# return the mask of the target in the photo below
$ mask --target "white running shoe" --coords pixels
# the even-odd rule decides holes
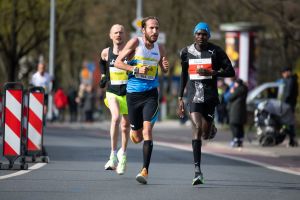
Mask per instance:
[[[118,164],[117,156],[113,154],[112,155],[111,153],[110,158],[108,161],[105,165],[105,170],[115,170]]]
[[[126,169],[127,162],[127,158],[126,153],[125,155],[122,149],[119,149],[118,153],[117,154],[118,161],[119,161],[116,171],[119,175],[123,175],[125,173]]]
[[[140,183],[143,184],[147,184],[148,172],[146,168],[143,168],[140,173],[136,176],[136,180]]]

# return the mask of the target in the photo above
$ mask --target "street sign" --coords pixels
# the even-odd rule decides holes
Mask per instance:
[[[140,30],[142,25],[142,18],[136,18],[132,23],[133,27],[137,30]]]

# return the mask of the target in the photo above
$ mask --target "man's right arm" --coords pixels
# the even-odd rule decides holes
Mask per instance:
[[[182,50],[181,50],[180,54],[182,70],[180,79],[179,92],[178,97],[181,98],[183,97],[184,90],[186,86],[188,79],[188,68],[187,53],[187,49],[185,48]]]
[[[101,75],[106,75],[107,69],[106,64],[108,60],[108,48],[106,48],[102,50],[100,57],[99,63]]]
[[[184,116],[185,109],[184,107],[183,96],[184,90],[186,86],[188,79],[188,67],[187,54],[187,50],[185,47],[180,53],[181,62],[182,70],[180,80],[179,91],[178,98],[178,102],[177,115],[181,118],[185,117]]]
[[[119,54],[115,62],[115,67],[131,72],[134,70],[134,66],[133,66],[126,64],[125,63],[125,59],[130,57],[134,52],[138,45],[138,43],[139,43],[137,38],[132,38],[134,39],[129,40],[123,49]]]
[[[100,86],[100,88],[105,88],[107,80],[107,71],[108,73],[107,69],[108,53],[108,48],[106,48],[102,50],[100,57],[99,63],[101,75]]]

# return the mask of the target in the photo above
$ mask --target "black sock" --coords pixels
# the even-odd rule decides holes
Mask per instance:
[[[197,175],[201,173],[201,166],[200,168],[201,162],[201,151],[202,141],[200,140],[192,140],[193,155],[194,157],[195,173]]]
[[[150,164],[151,157],[153,146],[153,141],[151,140],[146,140],[148,141],[144,141],[143,146],[143,158],[144,164],[143,162],[143,167],[147,169],[147,172]]]

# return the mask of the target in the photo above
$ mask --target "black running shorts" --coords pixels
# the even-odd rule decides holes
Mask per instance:
[[[149,91],[128,93],[126,94],[127,98],[128,113],[130,124],[132,130],[138,130],[142,128],[143,126],[143,122],[145,121],[149,121],[153,124],[156,120],[158,115],[158,109],[159,105],[158,100],[158,92],[156,88]]]
[[[202,115],[207,121],[212,122],[214,119],[215,107],[216,106],[205,103],[190,103],[190,113],[195,112],[201,113]]]

